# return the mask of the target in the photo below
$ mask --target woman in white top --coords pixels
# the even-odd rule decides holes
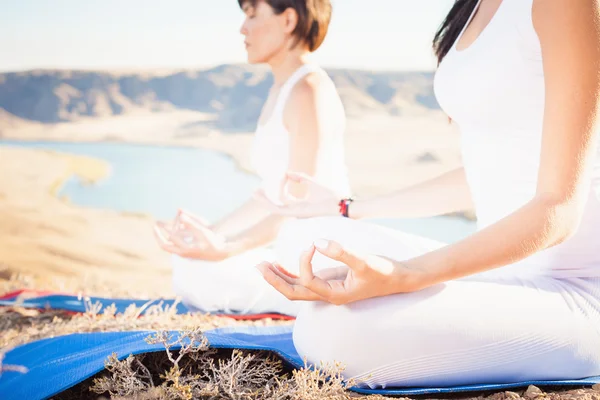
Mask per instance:
[[[460,127],[464,167],[432,180],[384,197],[343,201],[342,211],[351,218],[327,217],[308,219],[281,233],[279,266],[266,262],[258,266],[267,281],[290,299],[308,301],[297,317],[293,338],[299,353],[311,362],[336,361],[346,364],[346,376],[368,387],[413,386],[448,386],[464,384],[521,382],[528,380],[574,379],[600,375],[600,166],[598,117],[600,93],[600,7],[597,0],[457,0],[434,42],[439,64],[434,83],[439,104]],[[373,217],[426,217],[469,208],[472,201],[478,216],[478,232],[453,244],[427,246],[425,242],[354,219]],[[305,201],[272,207],[278,213],[300,217],[336,215],[340,198],[309,178],[299,179],[311,187]],[[286,274],[281,266],[301,270],[298,279]]]
[[[333,82],[323,70],[309,61],[310,55],[321,45],[327,33],[332,8],[329,0],[237,0],[246,17],[240,31],[243,35],[250,64],[267,63],[272,71],[274,82],[258,122],[252,154],[252,164],[261,180],[260,193],[276,203],[281,196],[279,191],[286,172],[291,169],[301,171],[317,180],[341,197],[350,193],[344,158],[345,112]],[[174,290],[190,308],[210,312],[225,312],[252,313],[275,312],[295,315],[298,307],[268,285],[254,267],[260,261],[273,258],[269,246],[283,224],[294,222],[271,212],[257,199],[253,197],[221,221],[210,225],[201,218],[181,210],[174,222],[156,224],[155,233],[159,244],[167,251],[173,253],[173,276]],[[292,183],[284,189],[292,195],[303,196],[302,185]]]

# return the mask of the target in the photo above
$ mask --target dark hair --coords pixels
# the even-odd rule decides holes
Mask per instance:
[[[452,47],[467,23],[476,6],[477,6],[478,0],[456,0],[455,3],[436,34],[433,41],[433,48],[439,65],[448,52]]]
[[[298,22],[293,34],[298,40],[307,44],[310,51],[312,52],[318,49],[323,42],[327,34],[332,12],[332,6],[330,0],[262,0],[266,3],[273,9],[276,15],[279,15],[289,8],[293,8],[296,12],[298,16]],[[260,0],[238,0],[240,8],[246,3],[255,7]]]

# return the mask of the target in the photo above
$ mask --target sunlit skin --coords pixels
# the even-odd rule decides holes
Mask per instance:
[[[156,223],[154,227],[155,239],[165,251],[187,258],[209,261],[220,261],[254,248],[261,247],[273,241],[286,217],[272,212],[263,202],[253,197],[219,222],[212,225],[206,219],[181,209],[173,221]],[[274,82],[263,108],[258,124],[263,125],[270,119],[282,84],[300,67],[308,62],[311,54],[307,44],[293,35],[298,21],[298,14],[290,7],[278,16],[266,1],[258,1],[254,7],[250,2],[243,3],[242,8],[245,18],[240,30],[246,50],[249,64],[268,64],[273,74]],[[345,119],[343,107],[334,86],[317,74],[311,73],[295,85],[285,107],[283,119],[290,138],[290,153],[289,170],[299,171],[308,176],[315,176],[317,156],[323,139],[333,133],[331,127],[342,126]],[[291,184],[285,189],[294,195],[301,196],[305,190],[302,185]]]
[[[541,44],[546,93],[541,157],[536,194],[530,201],[501,220],[456,243],[409,260],[391,260],[372,255],[360,255],[333,242],[318,241],[305,252],[300,261],[300,277],[285,272],[285,266],[264,263],[258,266],[264,277],[273,286],[291,300],[317,300],[337,304],[345,304],[369,298],[416,291],[441,283],[508,265],[565,241],[577,231],[590,190],[589,183],[595,151],[598,145],[598,112],[600,92],[600,6],[597,0],[534,0],[533,23]],[[465,187],[464,171],[456,170],[436,179],[386,196],[356,201],[351,205],[351,218],[429,216],[465,207],[470,202],[464,191],[457,190],[457,183]],[[302,217],[337,214],[338,197],[302,173],[289,173],[288,180],[309,187],[308,193],[303,199],[291,199],[283,206],[270,205],[271,210],[280,214]],[[501,0],[483,0],[480,8],[457,44],[458,49],[468,48],[486,27],[499,7]],[[311,259],[317,251],[339,262],[341,267],[333,277],[312,274]]]

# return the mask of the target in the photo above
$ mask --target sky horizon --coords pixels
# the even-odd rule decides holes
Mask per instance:
[[[107,0],[91,3],[74,0],[56,0],[51,3],[44,0],[9,0],[9,5],[5,3],[0,23],[0,72],[47,69],[116,70],[205,69],[224,64],[246,64],[243,38],[238,31],[244,17],[235,0],[172,0],[169,4],[156,0]],[[315,61],[328,68],[363,69],[383,71],[418,71],[435,69],[435,60],[431,47],[432,37],[455,0],[370,0],[368,8],[363,0],[333,0],[334,12],[328,36],[323,45],[314,55]]]

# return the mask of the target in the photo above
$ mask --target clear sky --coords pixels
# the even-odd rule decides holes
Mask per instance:
[[[128,69],[149,68],[202,68],[230,62],[236,63],[245,62],[243,40],[238,30],[244,18],[235,0],[0,0],[0,72],[37,68]],[[321,49],[316,54],[316,60],[324,66],[380,70],[432,70],[435,64],[431,51],[431,39],[454,0],[333,0],[334,13],[329,35]]]

